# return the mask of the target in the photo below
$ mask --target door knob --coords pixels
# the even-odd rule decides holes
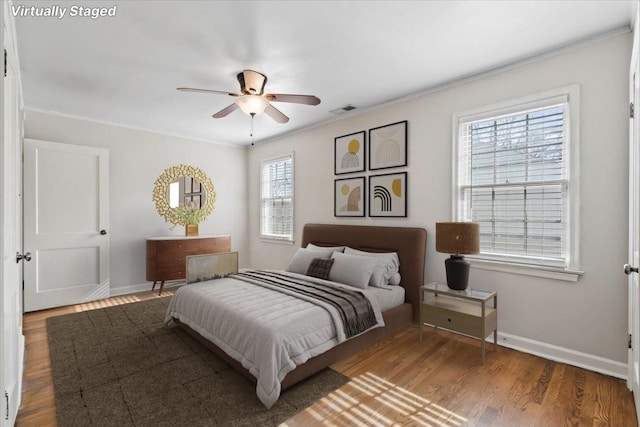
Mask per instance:
[[[107,233],[107,231],[103,229],[101,231],[100,229],[100,234],[102,235],[106,235]]]
[[[630,264],[625,264],[623,268],[624,268],[624,272],[626,275],[630,275],[633,272],[638,273],[639,271],[638,267],[634,268],[629,265]]]
[[[29,252],[25,253],[24,255],[19,253],[20,252],[16,252],[16,263],[20,263],[19,262],[24,259],[27,262],[31,260],[31,253]]]

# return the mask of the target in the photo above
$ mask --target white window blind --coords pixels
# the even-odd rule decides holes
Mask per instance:
[[[289,155],[281,158],[265,161],[262,164],[261,183],[261,236],[267,238],[287,240],[293,240],[293,156]]]
[[[472,221],[480,223],[481,243],[481,258],[503,261],[568,268],[571,254],[569,217],[570,185],[568,165],[569,130],[568,97],[564,95],[510,108],[506,111],[462,117],[458,120],[457,197],[457,215],[459,221]]]

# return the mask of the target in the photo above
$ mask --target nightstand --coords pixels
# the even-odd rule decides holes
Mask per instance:
[[[471,288],[460,291],[451,289],[444,283],[433,282],[420,288],[420,325],[419,332],[420,342],[422,342],[423,324],[433,325],[437,333],[437,327],[481,339],[482,364],[485,364],[485,340],[492,332],[494,336],[494,352],[497,348],[497,293]]]

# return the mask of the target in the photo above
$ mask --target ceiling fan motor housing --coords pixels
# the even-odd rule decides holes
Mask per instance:
[[[241,92],[246,95],[263,95],[265,86],[267,81],[267,77],[263,74],[252,70],[245,70],[242,72],[237,74],[237,78],[240,84]]]

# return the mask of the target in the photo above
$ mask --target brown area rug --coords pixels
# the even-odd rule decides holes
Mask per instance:
[[[197,341],[178,328],[169,329],[164,326],[163,321],[169,298],[161,298],[148,301],[60,316],[47,319],[47,327],[58,421],[59,426],[257,426],[272,426],[280,423],[347,382],[348,378],[330,369],[325,370],[284,392],[269,411],[256,397],[254,385],[228,366]]]

